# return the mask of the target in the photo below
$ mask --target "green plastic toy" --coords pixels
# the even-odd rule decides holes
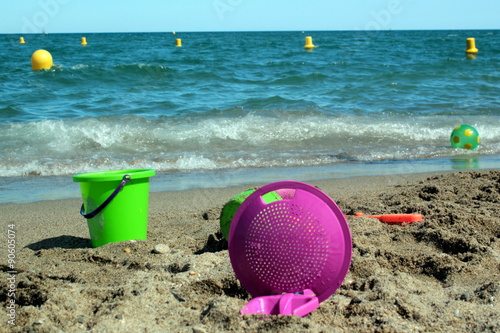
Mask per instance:
[[[237,210],[247,197],[257,190],[254,188],[245,191],[231,198],[224,206],[221,212],[220,219],[220,227],[224,238],[228,241],[228,236],[232,220]],[[273,191],[261,196],[266,204],[277,201],[282,200],[282,197],[277,193]]]
[[[473,126],[463,124],[457,127],[452,131],[450,139],[451,144],[453,148],[460,148],[470,150],[475,150],[480,143],[480,137],[478,132]]]

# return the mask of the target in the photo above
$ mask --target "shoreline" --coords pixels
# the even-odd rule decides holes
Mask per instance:
[[[335,179],[376,176],[395,176],[417,174],[423,174],[433,172],[450,172],[464,170],[496,170],[500,164],[500,155],[465,155],[451,157],[408,160],[387,160],[368,162],[338,163],[318,166],[279,167],[267,168],[252,168],[209,170],[197,170],[166,172],[157,172],[157,175],[150,179],[150,192],[175,192],[193,189],[222,188],[259,183],[266,183],[284,180],[293,180],[306,182],[330,179]],[[0,177],[0,205],[8,203],[24,203],[75,198],[80,198],[80,189],[78,183],[72,182],[72,175],[65,176],[19,177]]]
[[[231,197],[259,183],[222,188],[150,193],[148,239],[113,243],[91,249],[87,224],[79,214],[80,198],[2,205],[2,222],[16,226],[16,325],[12,331],[82,331],[119,332],[125,330],[196,332],[267,331],[310,332],[363,332],[377,330],[408,332],[446,332],[460,330],[493,332],[500,329],[500,291],[498,265],[500,258],[500,209],[499,170],[484,170],[331,179],[306,182],[318,187],[332,198],[346,215],[360,212],[370,214],[421,213],[425,221],[404,226],[390,225],[365,217],[347,218],[353,241],[353,257],[350,270],[340,288],[307,317],[279,316],[263,320],[256,316],[240,316],[239,311],[250,298],[234,275],[229,259],[226,242],[220,234],[219,219],[221,208]],[[7,319],[7,274],[5,264],[0,281],[1,311]],[[153,250],[158,243],[167,245],[167,253],[157,254]],[[6,247],[2,247],[1,256],[7,257]]]

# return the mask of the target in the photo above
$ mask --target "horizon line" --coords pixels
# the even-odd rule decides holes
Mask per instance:
[[[367,30],[363,29],[333,30],[260,30],[212,30],[200,31],[196,30],[178,31],[112,31],[80,32],[50,32],[44,31],[37,33],[7,32],[0,32],[1,35],[33,35],[56,34],[103,34],[122,33],[126,34],[139,33],[169,33],[173,34],[180,33],[228,33],[235,32],[233,33],[250,32],[297,32],[301,33],[310,32],[386,32],[409,31],[498,31],[500,28],[479,28],[471,29],[461,28],[457,29],[455,28],[443,29],[420,28],[418,29],[379,29]]]

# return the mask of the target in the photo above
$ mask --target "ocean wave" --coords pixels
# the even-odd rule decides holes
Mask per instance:
[[[213,113],[208,117],[168,117],[151,119],[135,116],[112,116],[51,120],[26,123],[0,124],[0,176],[55,175],[110,169],[138,167],[153,167],[158,170],[181,170],[314,165],[352,161],[366,162],[387,159],[403,159],[451,156],[470,152],[450,148],[449,137],[454,127],[462,123],[462,119],[453,116],[407,117],[395,118],[366,116],[351,117],[326,115],[317,111],[308,110],[289,112],[270,110],[263,112],[248,112],[243,114],[231,113]],[[500,154],[499,125],[486,116],[470,124],[477,128],[482,138],[482,144],[474,154]]]

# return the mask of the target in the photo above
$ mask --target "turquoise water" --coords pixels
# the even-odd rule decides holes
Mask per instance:
[[[132,168],[152,168],[158,171],[156,190],[170,190],[276,180],[286,177],[302,180],[372,174],[388,174],[460,169],[499,168],[500,157],[500,31],[283,32],[185,33],[70,34],[25,35],[26,45],[19,44],[19,35],[0,35],[2,68],[0,78],[0,202],[52,199],[79,196],[78,185],[71,183],[71,175],[92,171]],[[459,124],[470,124],[480,132],[482,143],[476,151],[452,149],[449,142],[450,132]],[[53,69],[44,71],[31,71],[30,55],[40,47],[49,51],[54,59]],[[475,60],[465,56],[465,39],[474,36],[479,52]],[[58,179],[69,188],[49,195],[48,185]],[[304,37],[311,35],[317,48],[310,52],[304,51]],[[29,199],[19,194],[20,183],[35,189]],[[183,47],[175,47],[175,38],[182,38]],[[89,46],[80,45],[81,37],[86,37]]]

